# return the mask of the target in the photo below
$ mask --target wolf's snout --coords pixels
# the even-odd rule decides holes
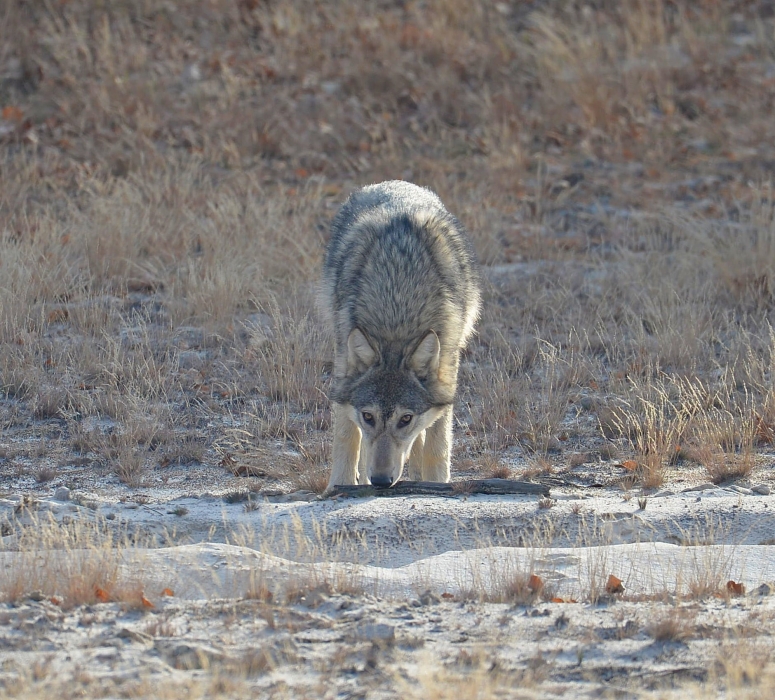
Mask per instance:
[[[393,479],[389,476],[380,475],[376,475],[371,477],[371,482],[373,486],[380,488],[387,488],[393,485]]]
[[[391,487],[400,477],[403,466],[402,456],[390,436],[384,433],[375,440],[373,447],[369,449],[370,463],[368,473],[371,484],[377,487]]]

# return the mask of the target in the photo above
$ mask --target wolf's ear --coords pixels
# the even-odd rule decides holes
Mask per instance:
[[[409,360],[409,366],[419,377],[424,378],[438,372],[439,368],[440,349],[440,345],[438,337],[435,332],[431,330],[422,339]]]
[[[377,356],[375,351],[363,332],[360,329],[356,328],[350,332],[348,339],[348,370],[356,369],[363,370],[367,369],[376,363]]]

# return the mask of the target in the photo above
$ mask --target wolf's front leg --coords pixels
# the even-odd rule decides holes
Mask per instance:
[[[368,467],[368,441],[361,436],[360,449],[357,472],[357,483],[361,485],[365,485],[369,484]]]
[[[338,404],[333,404],[334,419],[332,456],[332,469],[328,487],[329,489],[337,485],[354,485],[358,483],[358,468],[361,439],[360,429],[350,419],[346,414],[344,407]]]
[[[419,481],[423,480],[423,473],[424,453],[426,437],[426,431],[422,431],[416,438],[411,448],[408,467],[409,467],[409,479],[413,481]]]
[[[450,466],[452,438],[452,428],[453,406],[449,405],[443,412],[436,422],[427,428],[423,453],[422,474],[422,481],[441,482],[450,482]]]

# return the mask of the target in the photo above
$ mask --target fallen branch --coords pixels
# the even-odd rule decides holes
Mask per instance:
[[[476,479],[446,483],[411,481],[401,481],[390,488],[376,488],[370,485],[350,485],[336,486],[326,493],[328,498],[340,496],[356,498],[373,497],[392,497],[414,495],[427,495],[445,497],[454,497],[465,495],[485,494],[490,495],[528,495],[549,496],[549,487],[542,484],[505,479]]]

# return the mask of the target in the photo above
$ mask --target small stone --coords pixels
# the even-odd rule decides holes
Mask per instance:
[[[771,495],[771,489],[768,485],[760,484],[752,488],[752,492],[761,495]]]
[[[581,453],[574,453],[569,456],[569,467],[573,468],[589,463],[596,461],[596,457],[594,453],[590,452],[585,452]]]
[[[27,598],[32,601],[36,602],[40,602],[45,599],[46,596],[39,590],[35,590],[28,594]]]
[[[775,584],[771,583],[762,583],[753,593],[761,597],[769,596],[775,594]]]
[[[316,500],[319,496],[317,494],[311,491],[307,490],[301,490],[284,495],[285,496],[284,502],[293,502],[304,501],[308,502]]]
[[[53,499],[57,501],[65,502],[70,500],[71,496],[71,492],[69,488],[65,487],[60,487],[56,489]]]
[[[199,82],[202,76],[200,67],[195,63],[191,63],[185,67],[182,74],[182,78],[184,82],[191,83]]]
[[[173,668],[181,670],[192,670],[209,669],[215,663],[225,658],[223,653],[209,646],[180,643],[169,643],[164,640],[156,640],[155,646],[166,658],[168,662]]]
[[[665,489],[653,494],[652,498],[657,498],[675,495],[675,492],[669,489]]]
[[[682,493],[686,493],[693,492],[708,490],[717,488],[717,486],[711,482],[707,482],[696,486],[687,488],[682,490]]]
[[[395,628],[391,625],[380,623],[376,624],[372,623],[366,623],[358,626],[356,630],[356,635],[359,639],[385,643],[392,643],[395,639]]]
[[[127,639],[146,644],[153,643],[153,638],[152,636],[140,631],[127,628],[122,628],[117,635],[119,639]]]
[[[419,600],[422,605],[426,605],[437,604],[441,602],[441,597],[429,589],[420,594]]]
[[[620,451],[616,445],[612,443],[605,443],[600,449],[600,455],[603,460],[611,460],[619,458]]]
[[[728,490],[744,495],[752,495],[753,493],[752,489],[736,485],[732,485],[727,487]]]

